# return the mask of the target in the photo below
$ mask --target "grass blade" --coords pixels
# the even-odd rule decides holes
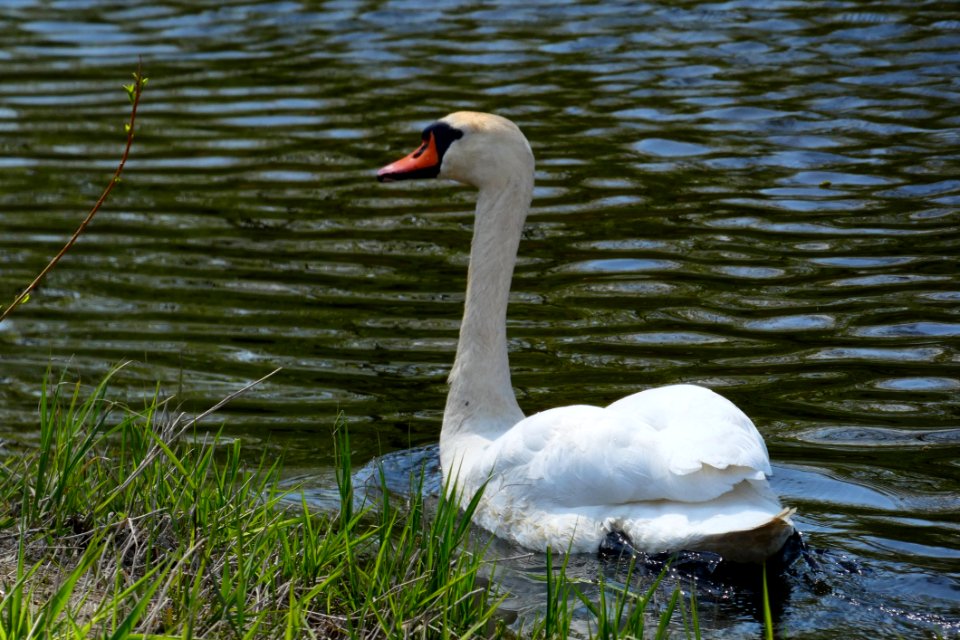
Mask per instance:
[[[766,563],[764,562],[762,566],[762,589],[763,603],[764,625],[764,636],[766,640],[774,640],[773,621],[769,598],[769,594],[767,578]]]

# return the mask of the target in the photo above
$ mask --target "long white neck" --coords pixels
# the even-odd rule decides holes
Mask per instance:
[[[533,175],[529,170],[519,171],[496,183],[485,185],[479,192],[469,265],[465,306],[455,361],[449,377],[449,388],[440,439],[441,463],[446,476],[456,458],[462,458],[464,448],[482,447],[484,442],[497,437],[523,418],[511,384],[506,331],[506,317],[511,281],[522,231],[532,197]]]

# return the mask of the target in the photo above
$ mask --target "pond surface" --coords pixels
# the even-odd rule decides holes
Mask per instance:
[[[88,231],[29,302],[0,326],[0,436],[30,444],[41,380],[49,365],[93,384],[115,363],[131,359],[113,394],[133,402],[160,386],[196,411],[279,366],[284,370],[218,414],[254,454],[284,452],[288,475],[312,478],[320,507],[331,477],[331,427],[342,410],[352,430],[356,461],[436,442],[461,311],[473,200],[470,190],[441,183],[377,185],[374,170],[416,147],[421,127],[452,110],[496,111],[520,123],[538,156],[537,189],[517,268],[509,314],[513,378],[526,413],[568,403],[605,404],[629,392],[667,383],[696,382],[718,390],[739,404],[759,425],[775,462],[774,486],[793,507],[807,543],[830,561],[817,585],[800,578],[791,583],[778,624],[783,637],[955,637],[960,631],[960,15],[954,2],[471,2],[5,1],[0,12],[0,305],[9,302],[63,244],[109,180],[120,156],[128,107],[123,88],[141,55],[149,81],[140,112],[139,133],[123,181]],[[747,609],[720,601],[706,616],[711,637],[757,637],[760,627]]]

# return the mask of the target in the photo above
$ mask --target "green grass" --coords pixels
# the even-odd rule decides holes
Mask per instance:
[[[157,396],[139,408],[116,404],[107,391],[113,372],[91,389],[49,377],[43,382],[39,413],[39,447],[25,456],[7,456],[0,469],[0,638],[353,638],[567,637],[576,605],[591,612],[590,634],[596,638],[659,637],[700,638],[698,616],[677,587],[666,605],[648,612],[656,584],[642,594],[600,583],[599,601],[591,601],[566,574],[566,556],[548,555],[547,595],[542,614],[519,629],[507,629],[497,612],[504,595],[497,590],[495,569],[470,539],[469,517],[479,496],[461,506],[441,496],[425,504],[418,478],[408,496],[390,496],[385,487],[378,503],[355,511],[347,430],[339,423],[330,442],[337,450],[337,477],[342,506],[339,514],[315,513],[300,495],[280,486],[277,461],[249,467],[241,461],[241,443],[196,431],[193,421],[170,410]]]

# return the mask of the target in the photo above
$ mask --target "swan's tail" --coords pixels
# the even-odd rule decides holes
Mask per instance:
[[[708,550],[719,553],[725,560],[744,563],[760,563],[778,552],[795,530],[791,517],[796,512],[796,508],[784,508],[766,522],[754,528],[747,530],[729,532],[706,537],[696,546],[702,550]]]

